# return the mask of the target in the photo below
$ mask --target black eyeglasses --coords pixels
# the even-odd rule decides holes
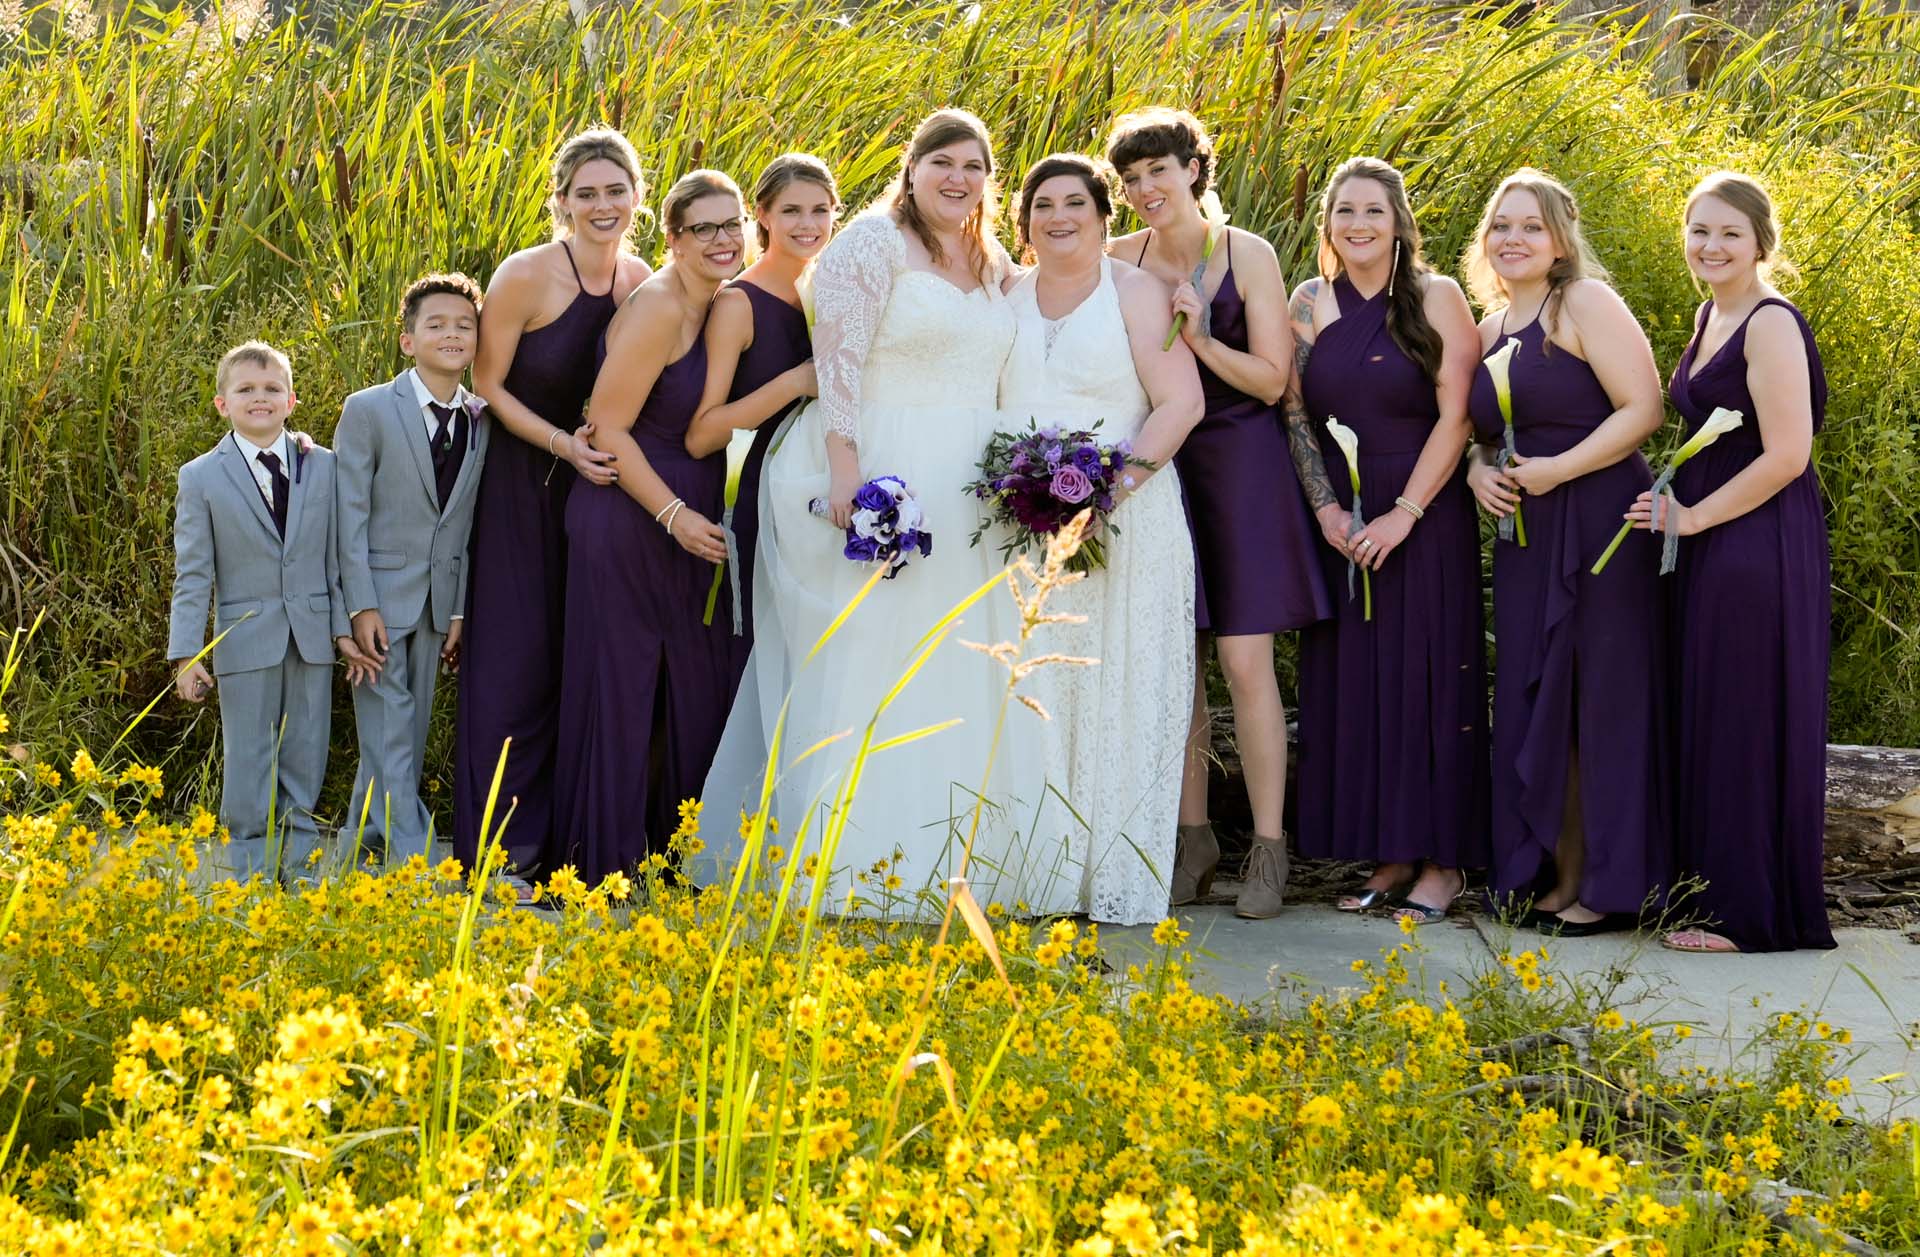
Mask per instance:
[[[744,239],[744,219],[737,217],[719,222],[704,222],[685,225],[679,229],[679,233],[690,234],[701,243],[711,242],[722,230],[735,239]]]

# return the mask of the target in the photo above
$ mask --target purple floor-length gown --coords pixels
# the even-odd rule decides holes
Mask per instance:
[[[495,807],[494,825],[513,812],[501,839],[513,867],[531,877],[551,870],[553,859],[553,778],[561,673],[566,567],[565,510],[575,471],[538,446],[506,434],[489,448],[472,523],[468,603],[456,721],[453,842],[456,856],[471,867],[476,855],[482,818],[504,740],[513,739]],[[600,341],[617,307],[611,293],[592,294],[584,286],[555,321],[522,334],[503,383],[507,392],[549,423],[570,432],[580,424],[596,373]]]
[[[813,356],[804,311],[747,280],[738,280],[732,285],[746,294],[752,309],[753,341],[740,355],[728,397],[731,402],[749,395],[783,373]],[[752,581],[758,526],[758,492],[764,460],[783,417],[793,408],[791,404],[759,425],[742,468],[733,521],[741,562],[740,589],[747,646],[752,632]],[[744,665],[746,649],[739,650],[739,662]]]
[[[1330,616],[1332,607],[1316,551],[1321,542],[1295,474],[1278,408],[1240,391],[1200,364],[1206,412],[1174,455],[1196,554],[1196,627],[1220,635],[1257,635],[1299,628]],[[1245,353],[1250,343],[1246,309],[1233,272],[1229,232],[1225,274],[1210,303],[1210,335],[1229,347]]]
[[[568,660],[561,697],[556,824],[566,858],[590,884],[666,848],[681,800],[698,797],[723,727],[735,678],[730,596],[723,586],[711,625],[701,623],[714,566],[686,552],[650,514],[618,485],[578,484],[571,494],[566,518],[569,546],[565,644]],[[717,522],[722,515],[725,454],[693,458],[683,443],[704,389],[707,357],[702,338],[686,354],[664,368],[636,418],[631,433],[653,469],[687,508]]]
[[[1667,885],[1671,862],[1667,790],[1664,615],[1656,543],[1643,531],[1629,536],[1599,577],[1589,571],[1622,522],[1626,509],[1653,478],[1637,451],[1626,459],[1522,501],[1528,545],[1496,541],[1493,576],[1495,667],[1492,743],[1493,820],[1490,886],[1498,902],[1526,899],[1550,887],[1575,754],[1586,855],[1578,902],[1604,913],[1636,913]],[[1510,369],[1517,451],[1527,457],[1556,455],[1575,447],[1616,409],[1588,362],[1547,340],[1538,317],[1513,335],[1522,342]],[[1469,413],[1483,439],[1498,440],[1503,428],[1491,379],[1484,365],[1475,371]]]
[[[1478,527],[1463,473],[1455,471],[1372,581],[1374,619],[1367,621],[1357,576],[1353,598],[1346,597],[1347,561],[1330,547],[1321,546],[1321,561],[1336,604],[1332,619],[1304,629],[1300,641],[1300,676],[1297,833],[1301,854],[1381,863],[1431,861],[1448,868],[1486,865],[1488,780],[1486,690]],[[1370,520],[1394,509],[1440,414],[1433,381],[1387,331],[1385,292],[1363,299],[1343,274],[1332,282],[1341,317],[1318,334],[1304,374],[1304,393],[1334,490],[1343,508],[1353,507],[1347,461],[1323,425],[1332,415],[1358,435],[1363,511]]]
[[[1834,947],[1823,893],[1823,865],[1830,590],[1828,533],[1817,475],[1811,463],[1796,479],[1750,512],[1680,542],[1673,601],[1677,797],[1676,825],[1680,870],[1707,883],[1687,904],[1745,952]],[[1695,356],[1709,306],[1703,306],[1697,329],[1670,381],[1671,399],[1692,433],[1719,407],[1741,411],[1745,422],[1683,465],[1672,487],[1679,500],[1693,505],[1712,493],[1758,457],[1763,447],[1745,369],[1746,322],[1697,372]],[[1813,430],[1822,427],[1827,391],[1822,363],[1810,329],[1798,310],[1776,297],[1755,306],[1779,305],[1794,314],[1807,350]]]

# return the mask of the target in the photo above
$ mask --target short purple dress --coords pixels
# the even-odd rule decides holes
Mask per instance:
[[[808,360],[813,355],[804,311],[745,279],[732,284],[749,298],[752,311],[753,341],[740,355],[727,399],[732,402],[748,396],[784,372]],[[732,524],[741,558],[740,587],[746,641],[738,654],[743,666],[752,631],[752,582],[758,527],[758,492],[765,458],[781,422],[796,402],[766,420],[756,430],[742,469]]]
[[[1223,636],[1268,634],[1299,628],[1330,616],[1332,609],[1317,550],[1321,543],[1292,464],[1279,409],[1235,388],[1200,364],[1206,412],[1174,455],[1196,554],[1196,628]],[[1232,269],[1232,236],[1227,233],[1225,274],[1210,303],[1210,334],[1229,348],[1247,352],[1249,336],[1246,308]],[[1144,260],[1150,232],[1139,257]]]
[[[1497,541],[1493,565],[1495,664],[1492,743],[1493,822],[1490,888],[1500,904],[1526,899],[1549,888],[1574,764],[1587,853],[1578,901],[1596,912],[1634,914],[1664,894],[1671,866],[1663,602],[1656,543],[1643,531],[1629,536],[1599,577],[1589,569],[1611,540],[1633,500],[1653,482],[1646,460],[1636,452],[1618,462],[1521,502],[1529,545]],[[1550,346],[1538,317],[1513,335],[1522,342],[1510,370],[1517,450],[1523,457],[1550,456],[1574,448],[1616,409],[1590,364],[1561,346]],[[1473,380],[1469,409],[1480,437],[1497,441],[1504,429],[1490,377],[1483,364]]]
[[[556,823],[565,857],[591,885],[614,871],[627,871],[653,852],[662,851],[676,826],[678,803],[698,796],[724,724],[735,679],[729,594],[723,585],[712,624],[701,623],[714,566],[688,553],[622,487],[579,484],[568,503],[567,669],[561,694]],[[704,390],[707,358],[703,338],[663,370],[639,412],[631,432],[653,469],[688,507],[717,522],[722,515],[725,472],[724,453],[693,459],[683,442]]]
[[[1462,471],[1455,471],[1381,570],[1372,574],[1373,620],[1367,621],[1357,576],[1352,598],[1346,596],[1347,560],[1323,543],[1320,560],[1334,597],[1334,617],[1305,629],[1300,637],[1297,837],[1302,855],[1388,863],[1430,861],[1453,868],[1484,867],[1488,857],[1487,705],[1478,525]],[[1440,414],[1433,380],[1395,341],[1387,328],[1385,292],[1363,299],[1344,274],[1332,281],[1341,317],[1318,334],[1304,374],[1304,394],[1334,490],[1343,508],[1352,508],[1351,472],[1324,425],[1330,415],[1353,429],[1358,437],[1363,506],[1368,519],[1393,511]]]
[[[477,853],[481,822],[504,741],[513,739],[495,806],[494,825],[507,821],[502,841],[513,868],[534,878],[554,868],[552,812],[567,565],[565,513],[575,474],[571,465],[503,430],[487,452],[472,523],[468,594],[455,731],[453,848],[456,856],[471,868]],[[601,341],[617,307],[611,293],[589,293],[574,266],[579,292],[556,320],[522,335],[504,380],[505,390],[546,421],[569,432],[579,425],[594,383]]]
[[[1673,594],[1673,674],[1676,686],[1677,826],[1680,872],[1706,883],[1685,905],[1745,952],[1834,947],[1823,888],[1830,586],[1828,531],[1818,478],[1811,463],[1796,479],[1754,510],[1680,542]],[[1746,374],[1746,321],[1706,363],[1695,361],[1709,306],[1703,306],[1695,333],[1670,381],[1671,400],[1692,433],[1719,407],[1741,411],[1745,422],[1683,465],[1672,487],[1680,502],[1698,503],[1751,463],[1764,450]],[[1820,356],[1805,317],[1783,299],[1767,298],[1754,307],[1779,306],[1793,314],[1807,349],[1813,430],[1822,428],[1828,389]]]

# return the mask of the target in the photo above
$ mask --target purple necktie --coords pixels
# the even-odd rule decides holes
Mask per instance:
[[[462,408],[430,402],[429,407],[437,422],[431,441],[430,451],[435,474],[438,505],[444,510],[457,480],[465,456],[465,414]]]
[[[271,451],[263,451],[258,454],[258,462],[269,470],[272,484],[271,499],[271,512],[277,530],[284,541],[289,499],[289,482],[279,457]]]

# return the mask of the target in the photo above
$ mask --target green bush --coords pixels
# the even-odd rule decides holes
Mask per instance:
[[[592,63],[564,8],[463,2],[334,11],[329,30],[286,21],[245,31],[143,7],[89,35],[0,30],[0,234],[0,619],[52,609],[14,703],[38,726],[109,740],[92,722],[136,708],[164,686],[172,472],[223,430],[208,402],[213,362],[229,342],[261,334],[292,352],[303,425],[325,441],[343,395],[398,369],[392,305],[415,273],[452,266],[482,276],[506,253],[543,238],[545,161],[566,134],[597,120],[625,127],[659,182],[699,161],[748,177],[775,152],[802,146],[830,158],[854,204],[879,191],[917,115],[949,100],[971,106],[993,125],[1008,176],[1048,150],[1093,147],[1115,112],[1154,100],[1195,106],[1221,135],[1224,191],[1235,221],[1274,239],[1291,277],[1310,266],[1313,198],[1328,170],[1356,151],[1389,155],[1407,170],[1434,259],[1451,270],[1488,190],[1513,165],[1539,164],[1575,186],[1599,250],[1669,366],[1683,345],[1696,303],[1678,248],[1678,210],[1693,179],[1724,164],[1761,173],[1779,195],[1798,272],[1785,283],[1815,323],[1833,382],[1832,413],[1816,452],[1832,504],[1836,587],[1833,728],[1836,739],[1920,743],[1920,601],[1913,295],[1920,287],[1910,138],[1915,18],[1836,24],[1814,2],[1793,6],[1802,42],[1730,40],[1717,76],[1691,95],[1655,92],[1659,34],[1370,0],[1321,27],[1262,5],[1166,9],[1137,0],[1061,11],[1020,0],[969,8],[884,1],[841,12],[821,0],[686,5],[668,22],[609,18]],[[210,757],[214,719],[167,702],[143,730],[141,752],[180,782]],[[349,773],[351,726],[342,696],[336,775]]]

